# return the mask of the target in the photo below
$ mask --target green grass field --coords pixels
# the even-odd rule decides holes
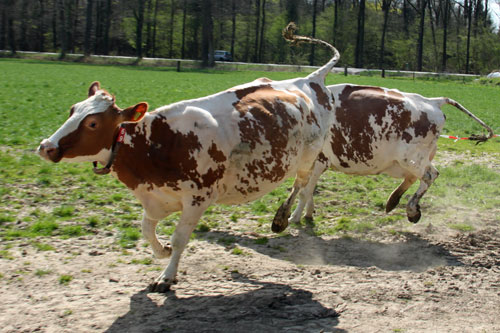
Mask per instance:
[[[2,121],[0,136],[0,237],[5,240],[24,239],[40,250],[52,250],[50,246],[44,243],[44,237],[74,237],[107,231],[117,239],[117,245],[125,248],[134,246],[140,237],[139,226],[141,207],[123,185],[109,176],[97,176],[92,173],[90,164],[48,164],[33,153],[40,141],[54,132],[66,120],[71,105],[86,98],[87,90],[92,81],[98,80],[104,88],[117,96],[117,105],[124,107],[146,100],[152,109],[180,100],[205,96],[263,76],[277,80],[306,75],[304,73],[187,71],[178,73],[168,68],[148,68],[128,66],[100,66],[84,64],[48,62],[2,58],[0,62],[2,81],[0,92],[0,114]],[[500,138],[477,146],[469,142],[440,139],[440,150],[467,156],[440,168],[441,175],[422,201],[423,217],[420,224],[440,223],[454,230],[469,231],[484,225],[500,225],[500,187]],[[384,176],[356,177],[329,172],[323,176],[318,188],[315,226],[308,230],[316,234],[366,234],[376,232],[399,232],[409,228],[404,209],[405,198],[395,211],[387,216],[384,212],[385,199],[400,182]],[[386,79],[375,77],[329,75],[327,84],[347,82],[388,87],[429,96],[446,96],[457,100],[491,126],[496,134],[500,133],[500,86],[474,82],[458,82],[434,80]],[[198,228],[198,234],[230,224],[234,230],[270,233],[270,225],[274,212],[285,197],[291,184],[291,180],[268,195],[252,203],[238,206],[214,206],[207,211]],[[479,132],[481,128],[458,110],[446,106],[447,123],[444,133],[463,136]],[[172,234],[178,214],[174,214],[160,224],[161,233]],[[0,255],[8,258],[7,244]]]

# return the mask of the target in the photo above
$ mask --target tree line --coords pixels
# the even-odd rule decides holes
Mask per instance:
[[[300,34],[323,39],[335,45],[341,53],[340,66],[388,69],[474,73],[484,73],[500,67],[500,37],[492,23],[489,0],[227,0],[2,0],[0,7],[0,50],[58,52],[63,59],[67,53],[82,53],[87,56],[92,54],[191,59],[201,59],[206,66],[213,64],[213,50],[226,50],[231,52],[235,61],[263,63],[284,63],[321,65],[332,56],[325,49],[311,45],[294,48],[288,46],[281,36],[281,31],[291,20],[298,24]]]

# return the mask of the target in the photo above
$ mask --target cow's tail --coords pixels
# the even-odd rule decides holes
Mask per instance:
[[[332,58],[323,66],[314,72],[309,75],[308,78],[316,78],[320,79],[324,81],[327,75],[338,61],[340,58],[340,54],[336,48],[332,45],[322,40],[310,37],[305,36],[295,35],[295,31],[297,27],[294,22],[290,22],[283,30],[283,37],[293,45],[297,45],[304,42],[314,44],[319,44],[325,46],[331,50],[334,54]]]
[[[451,105],[455,107],[461,111],[466,114],[477,122],[488,131],[489,135],[479,134],[481,135],[470,135],[469,140],[477,141],[478,143],[481,142],[485,142],[495,136],[494,135],[493,130],[480,119],[472,113],[459,103],[454,100],[450,98],[442,98],[442,103]]]

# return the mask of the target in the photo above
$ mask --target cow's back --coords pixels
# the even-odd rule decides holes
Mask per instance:
[[[147,116],[142,123],[134,125],[133,133],[127,137],[123,155],[134,155],[134,174],[141,174],[142,170],[148,171],[135,179],[135,183],[121,176],[122,181],[132,183],[132,189],[142,184],[149,190],[165,187],[181,192],[192,192],[194,196],[216,191],[217,202],[236,203],[252,200],[271,190],[287,178],[292,176],[306,163],[312,164],[320,148],[311,147],[318,150],[315,154],[307,154],[312,143],[316,145],[326,137],[326,123],[331,117],[331,105],[329,110],[308,97],[312,90],[301,79],[277,82],[256,81],[207,97],[177,103],[158,109]]]
[[[427,147],[437,140],[439,133],[444,125],[444,116],[436,102],[416,94],[403,93],[397,90],[377,87],[350,85],[335,85],[328,87],[335,99],[335,118],[331,130],[329,142],[324,151],[334,168],[345,173],[360,174],[374,174],[386,171],[399,157],[403,156],[409,145],[414,147],[420,145]]]

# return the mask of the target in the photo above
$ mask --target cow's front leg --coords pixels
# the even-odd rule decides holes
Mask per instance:
[[[430,165],[426,169],[423,176],[420,180],[420,186],[416,192],[407,204],[407,216],[409,221],[413,223],[417,223],[421,216],[421,214],[419,202],[428,189],[438,176],[439,174],[438,170],[434,166]]]
[[[169,264],[166,268],[150,287],[151,292],[156,292],[163,293],[169,290],[172,284],[176,283],[176,276],[181,255],[189,240],[190,236],[207,206],[204,207],[185,205],[183,209],[182,214],[171,240],[172,245],[171,246],[172,250],[171,257]]]
[[[151,244],[153,251],[157,259],[165,258],[170,256],[172,252],[172,247],[168,244],[164,245],[159,242],[157,238],[156,231],[156,227],[159,221],[147,217],[146,211],[144,212],[142,221],[141,225],[143,237]]]

